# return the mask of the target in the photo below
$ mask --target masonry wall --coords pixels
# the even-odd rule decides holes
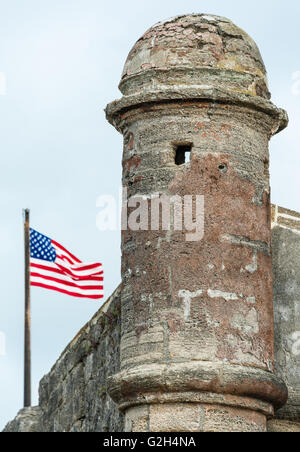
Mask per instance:
[[[275,330],[275,360],[276,372],[287,384],[289,395],[287,404],[276,413],[275,419],[269,423],[269,431],[295,431],[300,432],[300,214],[274,205],[272,210],[273,234],[273,276],[274,298]]]
[[[49,373],[41,380],[39,392],[40,398],[40,406],[20,411],[16,418],[6,426],[5,432],[43,431],[58,432],[62,431],[71,432],[81,431],[86,432],[98,432],[103,431],[116,432],[124,430],[124,418],[106,392],[107,386],[107,377],[119,371],[120,363],[120,289],[119,287],[91,320],[77,335],[67,347]],[[275,361],[277,374],[285,380],[289,390],[289,399],[287,405],[277,412],[274,420],[269,421],[268,428],[270,432],[287,431],[300,431],[300,214],[273,206],[272,218],[273,224],[273,255],[275,334]]]
[[[82,329],[64,351],[49,373],[41,380],[39,390],[39,407],[21,410],[16,418],[6,426],[4,431],[9,432],[39,431],[46,432],[97,432],[101,431],[115,432],[123,430],[123,416],[118,410],[115,404],[107,394],[106,387],[107,376],[119,371],[120,315],[120,289],[118,288],[106,303]]]

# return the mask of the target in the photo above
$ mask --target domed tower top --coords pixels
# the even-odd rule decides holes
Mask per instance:
[[[223,17],[201,14],[190,14],[176,17],[157,24],[152,27],[139,39],[130,52],[124,67],[120,88],[121,92],[126,95],[136,93],[142,90],[156,90],[172,88],[181,86],[201,89],[211,87],[221,88],[235,93],[239,92],[268,99],[270,95],[267,84],[266,70],[259,49],[253,40],[242,30],[229,20]]]
[[[288,118],[285,111],[275,106],[270,100],[266,71],[259,49],[253,40],[242,30],[226,18],[203,14],[191,14],[176,17],[159,23],[150,28],[136,43],[130,52],[125,64],[119,88],[123,95],[122,99],[109,103],[106,109],[107,120],[120,130],[122,113],[130,108],[144,104],[193,99],[234,104],[239,104],[263,111],[275,119],[272,135],[286,127],[288,123]]]

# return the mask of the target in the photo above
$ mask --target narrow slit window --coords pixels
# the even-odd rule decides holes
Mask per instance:
[[[180,145],[175,147],[175,164],[177,165],[181,165],[190,162],[191,157],[191,153],[192,145]]]

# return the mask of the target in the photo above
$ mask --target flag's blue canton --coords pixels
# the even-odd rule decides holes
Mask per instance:
[[[33,258],[39,259],[47,261],[54,262],[56,258],[56,252],[53,246],[52,247],[51,239],[30,228],[30,256]]]

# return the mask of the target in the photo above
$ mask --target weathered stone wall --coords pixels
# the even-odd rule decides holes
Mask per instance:
[[[275,360],[276,372],[287,384],[289,395],[287,404],[276,413],[276,419],[269,423],[269,431],[300,431],[300,214],[274,205],[272,211],[273,233],[273,272],[275,328]]]
[[[15,432],[41,432],[41,424],[40,426],[42,412],[39,406],[35,407],[30,407],[21,409],[13,420],[6,425],[4,432],[12,433]]]
[[[49,373],[40,381],[39,396],[39,407],[21,410],[16,418],[6,426],[4,431],[9,432],[17,431],[22,432],[34,431],[51,432],[99,432],[104,431],[115,432],[123,430],[123,417],[107,393],[107,377],[119,370],[120,318],[120,291],[119,287],[110,298],[96,314],[82,329],[64,351]]]

